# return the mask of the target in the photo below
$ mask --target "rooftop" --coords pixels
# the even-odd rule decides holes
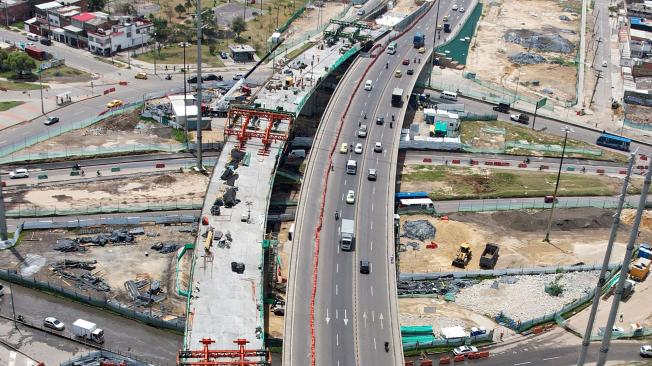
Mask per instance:
[[[83,12],[71,18],[81,22],[86,22],[92,19],[96,18],[95,14],[88,12]]]
[[[43,10],[50,10],[59,8],[63,6],[63,5],[58,2],[54,1],[50,1],[52,2],[49,2],[41,4],[34,6],[38,9]]]
[[[255,49],[252,47],[248,45],[229,45],[229,50],[234,53],[242,52],[251,53],[255,52]]]

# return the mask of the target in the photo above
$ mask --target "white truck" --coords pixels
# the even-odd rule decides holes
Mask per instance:
[[[340,248],[345,251],[351,251],[353,246],[355,231],[355,224],[354,220],[348,219],[341,219],[341,233]]]
[[[73,323],[72,330],[73,334],[78,337],[100,344],[104,343],[104,334],[102,329],[98,328],[96,324],[82,319],[78,319]]]

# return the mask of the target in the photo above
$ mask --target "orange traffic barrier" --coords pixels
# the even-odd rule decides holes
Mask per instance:
[[[441,219],[443,221],[448,221],[449,219],[449,217],[447,216],[442,216]]]
[[[619,174],[626,174],[626,170],[619,170]]]
[[[451,161],[453,162],[451,163],[455,164],[459,164],[461,163],[460,159],[455,159]]]
[[[479,162],[476,160],[472,160],[471,158],[470,163],[470,165],[478,165]]]
[[[115,90],[115,87],[113,87],[109,89],[109,92],[115,92],[116,88]]]
[[[539,334],[542,333],[543,329],[541,326],[535,326],[533,329],[533,333],[535,334]]]
[[[405,361],[405,366],[414,366],[414,361]]]
[[[441,357],[439,361],[440,366],[441,365],[444,364],[450,364],[451,360],[451,358],[449,357]]]
[[[454,356],[453,361],[456,362],[461,362],[465,361],[465,356],[463,355],[456,355],[458,356]]]
[[[646,161],[647,160],[647,156],[645,155],[640,155],[640,160]]]
[[[541,170],[548,169],[549,169],[549,166],[547,165],[541,165],[540,168]]]
[[[202,225],[208,225],[209,223],[208,217],[207,216],[203,216],[202,221]]]
[[[428,359],[429,360],[421,360],[420,362],[420,366],[431,366],[433,365],[433,361]]]
[[[490,161],[485,161],[485,162],[484,164],[488,166],[493,166],[494,164],[494,162]]]
[[[480,351],[482,352],[478,352],[479,357],[481,358],[485,358],[489,357],[489,351]]]
[[[521,163],[517,165],[519,166],[517,167],[522,168],[527,168],[527,164],[523,163]]]
[[[165,166],[165,164],[163,163],[158,163],[154,166],[157,168],[164,168]]]
[[[436,249],[438,248],[438,244],[434,242],[430,242],[430,244],[427,244],[426,247],[428,249]]]
[[[503,161],[502,166],[511,166],[511,163],[509,162],[504,162]]]
[[[111,90],[107,89],[103,91],[104,96],[105,95],[109,93],[110,91]]]

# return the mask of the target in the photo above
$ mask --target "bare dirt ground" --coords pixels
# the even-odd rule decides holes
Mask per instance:
[[[435,330],[439,330],[441,327],[462,326],[467,328],[483,326],[490,330],[495,327],[495,323],[489,318],[466,309],[454,303],[432,297],[434,298],[399,298],[399,323],[403,326],[432,325]]]
[[[320,10],[317,6],[313,8],[307,8],[305,12],[300,17],[294,21],[285,34],[287,38],[286,42],[289,41],[295,41],[301,39],[305,39],[305,33],[316,30],[319,27],[318,20]],[[334,18],[346,8],[346,4],[338,2],[323,2],[323,7],[321,7],[322,25],[330,19]]]
[[[293,223],[294,222],[282,222],[278,235],[278,240],[279,244],[278,251],[278,256],[280,260],[281,282],[286,283],[289,273],[289,268],[291,252],[291,242],[288,236],[289,230]],[[275,338],[283,338],[284,330],[284,316],[279,316],[268,310],[268,319],[266,323],[268,328],[268,334]],[[286,298],[282,294],[281,297]]]
[[[401,253],[400,263],[402,272],[429,272],[462,270],[451,265],[452,260],[461,243],[468,242],[471,246],[474,255],[466,269],[478,269],[479,258],[486,243],[497,243],[500,248],[500,256],[495,268],[511,268],[545,266],[561,264],[575,264],[581,262],[588,264],[601,263],[605,245],[608,240],[613,211],[589,208],[555,210],[551,244],[543,242],[548,214],[548,211],[512,211],[485,213],[461,213],[450,215],[447,221],[424,215],[401,216],[401,226],[405,221],[425,219],[432,223],[436,229],[435,238],[422,241],[402,237],[400,243],[417,242],[421,245],[419,251],[407,246],[407,250]],[[628,234],[629,225],[633,218],[633,210],[624,212],[623,217],[623,227],[618,236],[613,251],[612,258],[622,258]],[[647,212],[642,224],[641,241],[652,240],[652,213]],[[424,246],[432,241],[438,243],[438,249],[428,249]]]
[[[575,57],[579,40],[579,17],[576,12],[581,2],[574,0],[558,2],[549,0],[504,0],[490,2],[485,6],[467,62],[466,71],[476,73],[478,78],[492,82],[512,90],[516,90],[516,81],[519,80],[519,93],[530,92],[531,96],[546,96],[565,101],[575,100],[576,92],[576,67],[569,64]],[[573,52],[566,53],[530,51],[546,58],[548,62],[532,65],[522,65],[520,68],[509,60],[508,56],[516,53],[529,51],[524,46],[506,41],[504,35],[511,31],[521,32],[533,31],[538,33],[559,35],[577,46]],[[543,94],[543,88],[552,88],[553,95]],[[550,63],[551,59],[562,61],[560,65]],[[558,18],[565,15],[569,20],[563,21]],[[532,81],[539,81],[539,86],[532,85]]]
[[[400,0],[395,2],[394,7],[391,11],[391,12],[396,13],[409,14],[413,12],[420,6],[424,3],[424,1],[412,0]]]
[[[198,173],[188,172],[186,173],[171,173],[125,178],[92,180],[86,183],[72,184],[68,183],[45,185],[41,185],[37,188],[33,187],[25,187],[5,192],[5,198],[9,209],[25,208],[27,206],[45,209],[55,209],[60,210],[89,208],[105,206],[133,205],[135,206],[198,202],[202,202],[208,181],[208,177]]]
[[[172,133],[172,128],[163,126],[156,122],[142,121],[139,117],[139,109],[127,113],[110,117],[88,127],[70,131],[36,144],[21,151],[20,153],[43,153],[49,151],[56,151],[60,152],[72,150],[101,148],[105,149],[135,145],[178,145]]]
[[[127,305],[133,304],[124,287],[125,281],[143,278],[160,281],[161,287],[167,296],[165,300],[155,305],[154,309],[163,313],[178,316],[185,315],[185,298],[176,295],[175,271],[177,250],[171,253],[163,254],[151,249],[152,245],[162,242],[178,244],[179,248],[188,243],[193,243],[195,239],[193,232],[179,232],[181,228],[190,229],[190,225],[143,225],[146,235],[136,235],[133,244],[107,244],[103,246],[88,246],[86,251],[64,253],[53,249],[59,239],[70,239],[110,232],[117,229],[133,229],[133,226],[110,226],[69,230],[59,229],[31,231],[23,232],[21,243],[12,249],[0,251],[0,267],[7,269],[15,269],[24,276],[34,276],[39,280],[100,299],[113,299]],[[96,269],[89,271],[104,280],[112,289],[108,292],[102,292],[81,286],[74,280],[64,278],[50,270],[51,266],[63,259],[85,261],[97,260]],[[79,269],[69,270],[79,276],[86,271]],[[192,254],[189,250],[184,256],[189,258]]]

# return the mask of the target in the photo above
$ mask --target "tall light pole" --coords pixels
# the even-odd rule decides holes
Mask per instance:
[[[201,47],[202,37],[201,0],[196,0],[197,41],[197,111],[196,130],[197,134],[196,139],[197,143],[196,150],[197,164],[197,169],[203,169],[202,154],[202,145],[201,147],[202,139],[201,129],[202,113],[202,51]]]
[[[4,241],[8,240],[7,226],[6,221],[6,213],[5,209],[3,193],[1,177],[0,180],[0,240]]]
[[[555,189],[553,195],[552,204],[551,209],[549,215],[547,228],[545,238],[542,240],[545,242],[550,242],[549,236],[551,229],[553,214],[555,206],[557,199],[557,195],[563,163],[565,152],[567,142],[568,134],[571,130],[567,127],[564,127],[563,129],[565,133],[563,144],[561,157],[557,176],[556,181]]]
[[[652,159],[650,159],[650,163],[648,167],[648,171],[645,178],[637,208],[635,218],[632,224],[629,240],[627,244],[626,250],[621,267],[619,277],[607,322],[603,336],[596,366],[604,366],[606,362],[612,335],[613,327],[620,302],[623,294],[625,281],[626,281],[630,263],[634,248],[634,245],[638,238],[640,224],[643,212],[645,208],[652,178]]]
[[[40,96],[41,102],[41,106],[42,114],[45,114],[44,107],[43,91],[42,78],[42,70],[39,69],[38,73],[39,75]]]
[[[577,366],[582,366],[584,365],[590,342],[591,335],[600,299],[602,288],[606,281],[605,277],[607,272],[615,239],[617,234],[620,222],[620,217],[626,196],[632,170],[635,159],[635,154],[630,154],[628,166],[627,170],[627,174],[624,179],[621,193],[612,225],[609,239],[605,253],[601,270],[595,290],[588,320],[583,339]]]
[[[188,126],[187,107],[187,103],[186,99],[187,95],[187,81],[186,74],[187,70],[186,59],[186,48],[190,45],[190,40],[189,40],[183,44],[183,74],[184,96],[184,111],[185,121],[184,125],[186,142],[187,148],[189,143],[188,138]]]
[[[157,72],[157,63],[158,51],[158,47],[156,37],[157,37],[157,33],[155,31],[154,36],[154,44],[155,48],[154,53],[154,73],[156,76]]]

